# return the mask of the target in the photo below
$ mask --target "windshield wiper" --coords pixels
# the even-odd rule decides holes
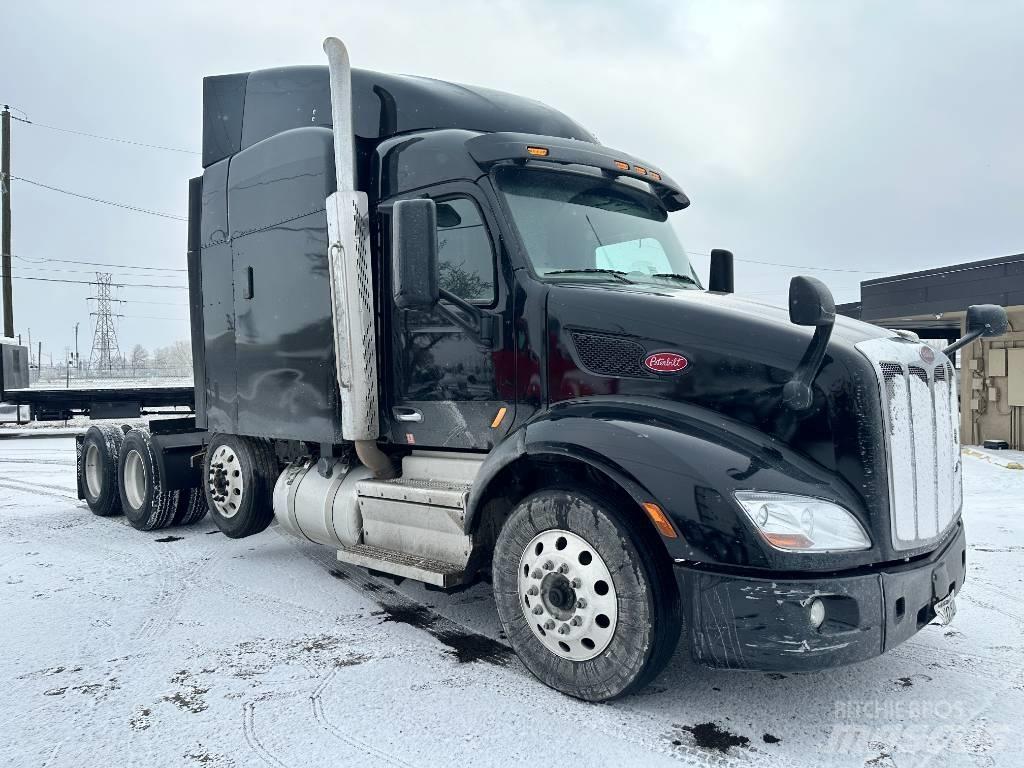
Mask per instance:
[[[599,268],[581,268],[579,269],[562,269],[545,272],[543,276],[560,275],[585,274],[592,274],[609,275],[623,282],[633,283],[625,277],[626,273],[622,271],[618,270]]]
[[[650,275],[650,277],[657,278],[670,279],[694,285],[699,285],[696,280],[690,276],[676,273],[657,273]]]

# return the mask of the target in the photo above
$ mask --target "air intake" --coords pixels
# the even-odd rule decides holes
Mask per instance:
[[[653,375],[643,369],[642,362],[645,351],[642,345],[632,340],[616,336],[583,332],[572,332],[572,338],[577,354],[584,367],[596,374],[607,376],[647,378]]]

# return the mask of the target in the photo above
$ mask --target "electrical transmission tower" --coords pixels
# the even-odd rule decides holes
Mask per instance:
[[[96,310],[89,315],[96,317],[92,351],[90,357],[90,363],[95,370],[108,371],[114,368],[115,361],[120,358],[115,319],[123,316],[114,312],[112,306],[117,300],[111,297],[112,281],[112,274],[97,272],[94,285],[95,295],[89,299],[96,301]]]

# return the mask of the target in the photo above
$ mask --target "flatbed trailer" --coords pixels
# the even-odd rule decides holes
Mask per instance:
[[[0,344],[0,402],[32,408],[32,419],[43,421],[62,421],[77,415],[97,419],[131,419],[146,415],[165,413],[185,415],[180,409],[193,413],[195,409],[195,388],[191,386],[103,386],[52,388],[33,388],[29,386],[30,378],[27,348],[4,339]]]
[[[147,387],[40,389],[26,388],[0,391],[0,402],[31,407],[34,419],[41,421],[61,421],[77,415],[86,416],[93,419],[132,419],[140,416],[168,413],[184,414],[180,409],[186,409],[190,414],[194,409],[194,387],[184,386],[163,386]]]

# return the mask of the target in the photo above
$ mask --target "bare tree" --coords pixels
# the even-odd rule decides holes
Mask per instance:
[[[139,370],[146,368],[149,362],[149,352],[143,346],[136,344],[132,350],[130,360],[131,367],[133,376],[137,374]]]

